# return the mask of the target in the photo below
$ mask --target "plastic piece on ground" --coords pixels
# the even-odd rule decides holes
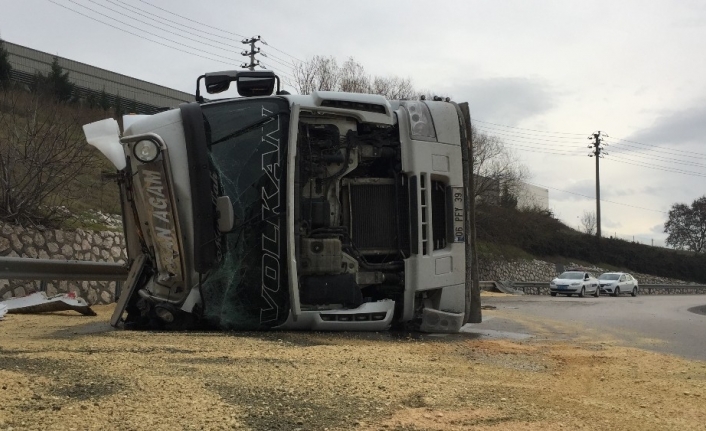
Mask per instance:
[[[36,292],[23,297],[9,299],[0,303],[0,308],[4,305],[7,309],[7,313],[13,314],[31,314],[72,310],[84,315],[95,316],[96,314],[90,307],[84,299],[76,296],[74,292],[65,293],[49,297],[43,292]]]

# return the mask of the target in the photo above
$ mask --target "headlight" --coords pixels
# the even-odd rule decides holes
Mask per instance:
[[[555,285],[556,284],[555,281],[551,281],[550,284],[551,285]]]
[[[431,114],[426,104],[421,101],[406,101],[402,103],[409,113],[410,125],[410,134],[412,139],[419,140],[436,141],[436,136]]]
[[[133,150],[135,157],[139,160],[144,163],[148,163],[153,161],[156,159],[160,152],[159,148],[155,142],[148,140],[142,140],[135,144]]]
[[[578,286],[582,283],[575,282],[577,283],[572,283],[571,286]]]

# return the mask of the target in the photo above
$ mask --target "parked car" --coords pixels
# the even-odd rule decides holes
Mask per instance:
[[[575,294],[580,297],[584,297],[588,292],[597,298],[601,293],[598,280],[588,272],[576,271],[566,271],[561,274],[550,282],[550,293],[552,297],[561,294],[571,296]]]
[[[625,293],[629,293],[633,296],[637,296],[639,289],[638,280],[634,278],[631,274],[620,272],[611,272],[600,275],[599,280],[601,292],[613,296],[618,296]]]

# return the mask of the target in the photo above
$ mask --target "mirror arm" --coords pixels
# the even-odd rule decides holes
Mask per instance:
[[[196,85],[196,89],[195,98],[196,102],[201,103],[205,100],[203,98],[200,94],[200,82],[204,77],[205,79],[205,75],[202,75],[197,78]]]

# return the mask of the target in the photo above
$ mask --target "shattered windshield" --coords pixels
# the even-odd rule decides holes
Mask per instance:
[[[217,195],[229,196],[235,216],[235,224],[232,230],[221,237],[219,262],[206,276],[202,286],[205,317],[210,323],[223,329],[264,329],[282,324],[288,316],[289,304],[287,281],[285,243],[286,153],[289,122],[289,109],[286,101],[278,98],[240,99],[202,106],[208,143],[210,147],[210,163]]]

